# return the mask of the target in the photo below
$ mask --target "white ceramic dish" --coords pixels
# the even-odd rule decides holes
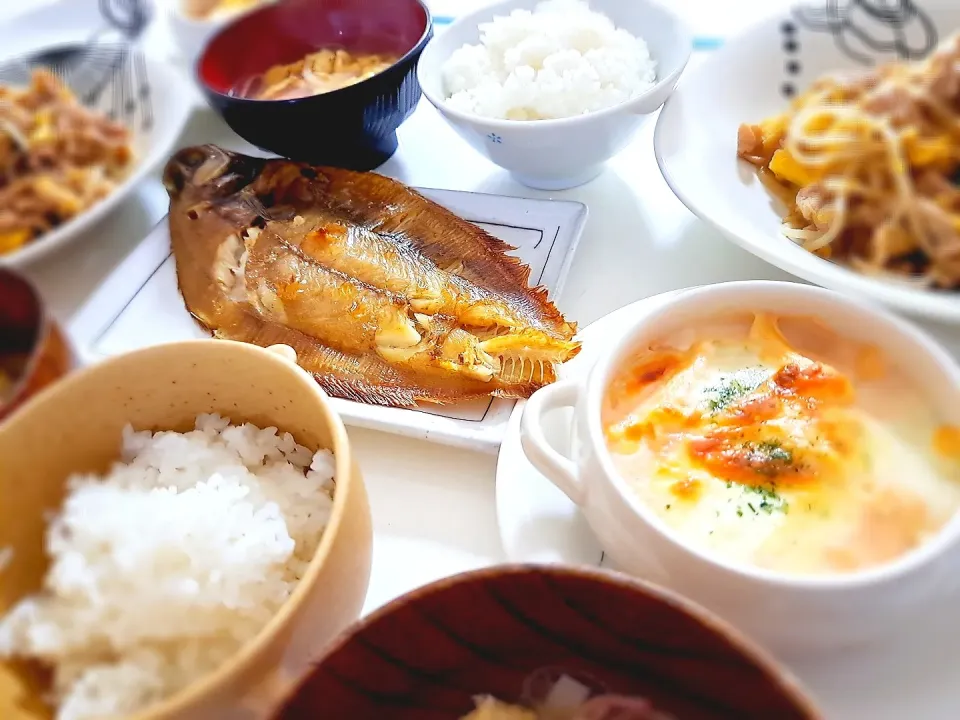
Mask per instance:
[[[659,115],[654,141],[657,162],[668,184],[690,210],[720,230],[730,240],[780,268],[819,285],[877,300],[906,312],[956,323],[960,321],[960,294],[928,291],[893,281],[866,277],[807,252],[781,234],[781,212],[747,165],[736,158],[737,128],[741,122],[757,122],[786,108],[789,101],[783,92],[800,92],[824,72],[865,68],[863,61],[895,60],[895,55],[880,53],[857,39],[856,32],[874,42],[895,42],[899,21],[907,45],[915,52],[929,50],[934,42],[960,29],[960,4],[952,0],[922,0],[885,3],[861,0],[849,3],[815,0],[799,9],[780,9],[738,36],[726,41],[723,47],[688,72]],[[886,19],[869,16],[870,7],[887,13]],[[836,15],[836,21],[823,9],[825,1]]]
[[[956,662],[956,648],[960,646],[960,626],[955,621],[955,610],[951,607],[931,616],[927,628],[911,623],[900,624],[891,640],[847,653],[830,653],[778,658],[813,692],[816,701],[830,720],[902,720],[905,716],[930,720],[955,720],[960,702],[960,669]],[[615,568],[578,507],[531,464],[521,449],[520,422],[525,402],[515,406],[499,454],[496,477],[497,522],[507,562],[573,564]],[[584,344],[583,353],[564,367],[563,379],[583,379],[590,370],[600,348],[615,343],[638,318],[660,305],[669,295],[660,295],[626,306],[584,328],[579,335]],[[555,418],[547,429],[550,442],[562,452],[570,452],[573,430],[569,415]]]
[[[207,336],[186,311],[176,283],[175,264],[171,255],[166,218],[113,273],[70,322],[71,336],[88,362],[154,344]],[[518,248],[515,254],[532,267],[532,282],[545,286],[554,298],[560,293],[588,214],[582,203],[516,198],[440,190],[421,190],[427,196]],[[498,450],[514,400],[498,399],[419,411],[380,407],[333,399],[345,423],[492,453]]]
[[[180,74],[162,62],[146,57],[139,69],[132,60],[115,77],[113,84],[117,90],[108,87],[102,94],[98,107],[106,112],[111,110],[122,90],[124,98],[137,98],[137,109],[130,115],[122,118],[132,132],[135,158],[128,175],[110,195],[81,214],[14,253],[0,255],[0,266],[22,267],[39,259],[77,238],[116,208],[143,179],[165,161],[175,146],[193,110],[192,100],[183,92],[185,80]],[[16,18],[3,28],[5,40],[0,53],[5,59],[49,47],[63,46],[84,42],[103,22],[98,13],[96,3],[89,0],[74,2],[56,2]]]
[[[166,11],[166,17],[171,37],[180,52],[181,60],[189,69],[192,74],[194,64],[199,58],[201,52],[213,35],[223,27],[245,14],[257,9],[271,0],[263,0],[258,4],[230,14],[207,19],[192,17],[187,11],[189,0],[161,0]]]
[[[592,180],[602,171],[604,164],[626,146],[647,116],[657,110],[674,88],[691,54],[692,42],[690,34],[677,16],[655,0],[591,0],[590,7],[607,15],[619,26],[645,39],[657,64],[657,84],[647,92],[624,104],[585,115],[570,118],[527,122],[488,119],[462,113],[447,106],[441,75],[442,65],[451,54],[465,43],[479,42],[479,24],[518,9],[532,9],[539,0],[503,0],[461,17],[430,42],[420,60],[417,72],[423,93],[459,135],[475,149],[496,164],[512,173],[519,182],[538,189],[556,190],[570,188]]]
[[[633,574],[649,576],[712,609],[775,651],[796,652],[829,648],[844,649],[883,638],[895,625],[917,619],[917,613],[954,601],[960,589],[960,514],[956,515],[935,537],[889,564],[843,576],[792,576],[728,562],[683,543],[626,485],[606,450],[599,409],[612,374],[637,346],[645,346],[694,318],[732,311],[764,311],[782,315],[799,312],[819,320],[844,337],[874,345],[932,407],[943,423],[960,425],[960,368],[938,344],[906,321],[830,291],[795,283],[748,281],[707,286],[682,292],[634,321],[617,342],[608,345],[586,379],[565,380],[538,391],[525,405],[521,429],[524,450],[531,462],[583,510],[586,519],[617,566]],[[551,409],[573,408],[577,441],[571,458],[556,452],[547,440],[542,419]]]

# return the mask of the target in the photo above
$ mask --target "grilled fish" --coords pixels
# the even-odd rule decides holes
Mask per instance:
[[[506,253],[513,248],[396,181],[383,176],[245,156],[208,145],[181,150],[168,162],[163,179],[171,200],[169,222],[180,290],[190,313],[217,337],[265,346],[284,343],[296,350],[298,361],[332,395],[361,402],[393,406],[413,406],[420,402],[444,404],[487,396],[524,397],[556,379],[556,368],[579,352],[575,324],[567,322],[540,288],[528,287],[530,269]]]

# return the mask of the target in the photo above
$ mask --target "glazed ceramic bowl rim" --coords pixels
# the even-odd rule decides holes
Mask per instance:
[[[322,654],[313,664],[316,669],[352,642],[364,631],[382,622],[398,610],[459,585],[486,581],[501,577],[518,578],[531,575],[565,579],[581,579],[596,584],[607,584],[652,598],[691,618],[710,633],[723,637],[737,654],[753,663],[799,707],[810,717],[822,717],[805,688],[789,669],[780,665],[771,654],[739,630],[694,601],[676,592],[642,579],[618,572],[585,566],[529,563],[505,563],[462,572],[442,578],[416,588],[393,599],[362,617],[327,645]],[[312,673],[308,673],[277,705],[269,720],[279,720],[289,704],[298,697],[310,680]]]
[[[611,378],[625,355],[650,325],[692,306],[711,307],[712,300],[721,299],[750,311],[757,301],[743,298],[760,294],[770,297],[793,295],[801,308],[803,299],[816,298],[841,306],[845,315],[868,317],[880,324],[882,331],[894,335],[900,344],[924,355],[952,380],[950,390],[960,403],[960,367],[941,346],[917,327],[885,310],[857,298],[848,297],[831,290],[799,283],[779,281],[738,281],[696,287],[679,292],[636,320],[600,358],[582,383],[579,403],[586,413],[586,434],[606,478],[635,517],[657,532],[666,542],[708,564],[745,580],[802,591],[841,591],[900,580],[927,566],[930,562],[950,551],[960,538],[960,509],[956,509],[945,525],[929,539],[888,563],[840,575],[794,575],[730,561],[684,540],[664,523],[629,487],[614,465],[603,438],[601,415],[601,405]],[[829,328],[835,324],[814,310],[803,313],[821,319]],[[709,317],[712,311],[708,310],[699,314]]]
[[[303,575],[289,596],[267,623],[220,666],[213,671],[196,679],[178,692],[129,716],[123,720],[161,720],[174,717],[200,699],[227,686],[231,678],[250,668],[273,640],[291,621],[293,615],[304,603],[309,592],[316,586],[344,519],[348,494],[353,491],[353,459],[346,431],[328,396],[308,374],[292,362],[269,350],[253,345],[218,339],[197,339],[153,346],[112,357],[77,371],[30,398],[17,412],[17,416],[27,415],[34,406],[51,401],[64,390],[85,384],[93,377],[109,373],[115,366],[140,362],[154,354],[176,354],[178,350],[208,346],[217,352],[249,355],[276,373],[293,373],[303,387],[303,392],[319,404],[325,417],[331,437],[335,468],[334,472],[335,486],[330,516],[317,547]]]
[[[420,61],[417,71],[423,95],[442,113],[456,119],[475,125],[483,125],[493,129],[530,132],[542,129],[570,128],[593,120],[633,111],[666,86],[674,84],[686,67],[692,54],[692,34],[688,25],[667,3],[661,0],[632,0],[632,2],[656,7],[671,19],[677,31],[678,42],[682,43],[682,59],[675,69],[666,75],[658,77],[652,86],[637,96],[619,104],[582,114],[563,118],[532,120],[514,120],[491,118],[464,112],[449,106],[446,98],[440,97],[430,89],[430,82],[423,82],[425,64]],[[478,26],[481,18],[493,13],[498,14],[515,5],[518,0],[498,0],[485,5],[470,13],[460,16],[448,26],[445,32],[455,31],[467,25]],[[443,61],[437,61],[431,75],[436,76],[441,74]],[[423,55],[435,54],[440,51],[430,42]],[[659,58],[653,57],[653,61],[660,62]]]
[[[415,44],[390,66],[354,84],[328,91],[296,98],[284,99],[260,99],[224,93],[210,86],[203,77],[201,67],[213,43],[221,37],[232,30],[234,25],[254,15],[272,10],[277,2],[266,3],[236,17],[230,18],[207,39],[193,64],[193,74],[196,82],[204,91],[220,98],[243,105],[265,107],[291,106],[324,98],[335,100],[342,100],[373,82],[413,58],[417,58],[424,51],[433,35],[434,25],[432,13],[423,0],[403,0],[409,2],[415,2],[425,12],[425,24],[423,32]]]

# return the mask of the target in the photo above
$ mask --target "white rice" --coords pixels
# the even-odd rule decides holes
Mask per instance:
[[[575,116],[618,105],[643,93],[656,83],[656,67],[645,42],[623,29],[618,29],[608,17],[592,10],[584,0],[547,0],[538,4],[534,11],[518,10],[480,25],[480,45],[465,45],[453,52],[441,69],[447,104],[453,109],[487,118],[517,120],[555,119]]]
[[[49,526],[45,544],[52,561],[42,593],[19,603],[0,623],[0,654],[36,658],[54,667],[57,720],[76,720],[128,714],[167,697],[220,666],[265,625],[293,591],[315,551],[332,509],[334,465],[330,451],[311,452],[274,428],[259,429],[251,425],[234,426],[219,416],[203,415],[190,433],[123,431],[122,458],[105,477],[76,475],[69,479],[69,492],[61,511]]]

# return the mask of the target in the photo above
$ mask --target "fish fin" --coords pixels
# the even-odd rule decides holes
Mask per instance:
[[[359,357],[338,351],[303,333],[272,322],[266,322],[250,316],[244,330],[235,327],[232,332],[217,332],[221,337],[250,343],[263,347],[279,344],[289,345],[297,353],[298,365],[312,375],[326,392],[332,396],[368,404],[403,407],[414,407],[419,399],[429,393],[411,382],[408,378],[374,356]]]

